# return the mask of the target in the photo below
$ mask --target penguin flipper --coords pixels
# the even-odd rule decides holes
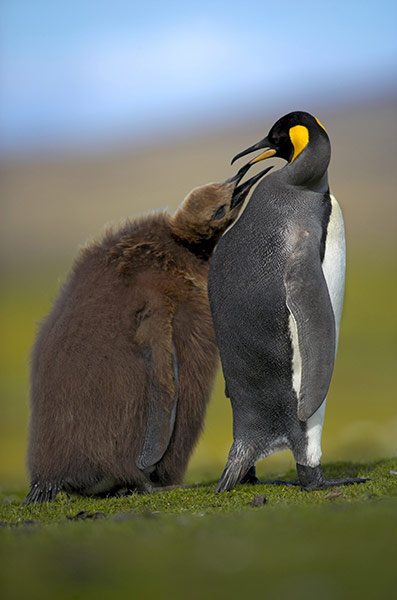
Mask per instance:
[[[294,349],[300,356],[300,388],[298,394],[298,416],[301,421],[307,421],[325,400],[329,387],[335,360],[336,336],[335,318],[327,285],[321,265],[319,244],[308,231],[303,231],[288,261],[285,276],[286,298],[288,309],[292,318],[291,329],[295,328],[298,340],[298,348]]]
[[[166,451],[173,432],[175,421],[178,398],[178,360],[175,346],[172,336],[171,316],[161,329],[161,340],[151,340],[151,343],[143,346],[147,377],[147,391],[146,395],[147,407],[147,421],[142,444],[136,463],[139,469],[144,470],[148,469],[160,461]]]

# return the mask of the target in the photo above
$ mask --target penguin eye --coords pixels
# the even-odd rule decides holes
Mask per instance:
[[[282,139],[283,137],[281,134],[277,133],[273,134],[270,140],[270,135],[269,137],[270,141],[276,146],[278,146],[282,143]]]
[[[226,213],[226,204],[223,205],[214,210],[212,217],[212,220],[218,220],[224,217]]]

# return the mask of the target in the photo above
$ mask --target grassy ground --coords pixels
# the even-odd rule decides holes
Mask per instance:
[[[338,598],[391,598],[395,589],[395,566],[397,558],[397,474],[397,459],[364,464],[338,463],[326,465],[324,470],[327,476],[357,475],[370,476],[372,480],[365,484],[309,493],[285,486],[240,486],[231,492],[215,495],[213,483],[144,496],[132,495],[124,498],[95,500],[61,495],[52,504],[22,508],[23,495],[11,493],[1,495],[0,514],[4,526],[0,528],[1,547],[0,556],[2,597],[8,600],[24,598],[45,598],[108,599],[124,593],[134,598],[239,598],[243,594],[251,597]],[[296,478],[295,472],[287,472],[286,478]]]

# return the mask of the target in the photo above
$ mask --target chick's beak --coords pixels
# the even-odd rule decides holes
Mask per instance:
[[[241,205],[244,201],[249,192],[253,185],[254,185],[274,167],[270,166],[265,169],[242,184],[236,187],[235,188],[232,197],[230,205],[231,210]],[[251,165],[249,164],[241,168],[237,174],[234,179],[239,178],[236,182],[240,181],[243,176],[248,170]]]
[[[271,157],[276,155],[277,151],[273,148],[272,149],[267,136],[261,140],[255,144],[251,146],[245,150],[239,153],[232,159],[231,164],[232,164],[241,157],[260,149],[265,149],[265,151],[261,154],[247,163],[248,168],[255,163],[260,161]]]

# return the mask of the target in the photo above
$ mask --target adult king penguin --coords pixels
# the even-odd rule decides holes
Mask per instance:
[[[229,490],[242,481],[257,482],[254,466],[257,460],[285,448],[292,449],[301,486],[306,490],[363,482],[363,478],[325,479],[320,464],[322,430],[326,398],[334,366],[343,301],[345,269],[345,243],[343,217],[337,201],[329,192],[327,170],[330,159],[330,143],[326,130],[317,119],[305,112],[288,113],[278,120],[264,139],[235,156],[233,161],[256,150],[263,149],[262,153],[250,161],[249,165],[273,156],[285,159],[288,164],[264,178],[257,187],[239,221],[220,239],[211,263],[209,279],[209,297],[226,385],[226,393],[232,403],[234,440],[225,469],[217,486],[217,491]],[[280,480],[267,483],[287,483]]]

